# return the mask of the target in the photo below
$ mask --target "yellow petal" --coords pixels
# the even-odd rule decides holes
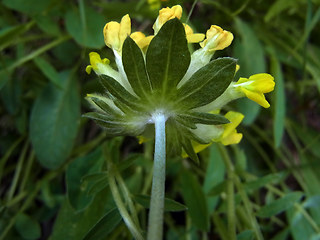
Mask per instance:
[[[110,22],[106,24],[103,30],[103,32],[105,43],[108,47],[121,52],[123,43],[127,36],[129,36],[131,32],[131,21],[129,16],[128,14],[123,17],[122,18],[120,23],[113,21]]]
[[[85,72],[86,70],[87,74],[90,74],[92,70],[92,66],[90,65],[87,66]]]
[[[146,37],[142,32],[135,32],[130,35],[130,36],[136,43],[140,48],[140,49],[145,50],[149,45],[154,36],[153,35],[149,36]]]
[[[126,14],[126,15],[122,17],[120,24],[119,36],[119,40],[121,44],[121,47],[126,38],[130,35],[131,31],[131,20],[128,14]]]
[[[103,31],[105,44],[110,48],[118,48],[119,44],[119,35],[120,25],[118,22],[110,21],[112,22],[107,23],[104,28]]]
[[[237,132],[235,129],[233,132],[226,137],[221,140],[221,143],[224,145],[238,144],[241,141],[242,137],[242,133],[237,133]]]
[[[256,74],[249,77],[249,80],[254,81],[247,87],[250,89],[263,93],[267,93],[273,91],[274,89],[275,84],[274,79],[270,74],[262,73],[260,74]]]
[[[207,30],[206,34],[206,38],[202,43],[201,41],[200,45],[202,48],[207,47],[208,49],[208,51],[212,51],[221,50],[229,46],[231,43],[233,39],[233,34],[230,32],[224,30],[220,27],[215,25],[212,25],[209,30]]]
[[[224,116],[230,121],[230,123],[224,124],[224,131],[222,135],[222,138],[224,138],[231,134],[241,122],[243,120],[244,116],[244,115],[238,112],[230,111]]]
[[[165,23],[170,20],[174,18],[176,18],[180,19],[182,15],[182,8],[180,5],[176,5],[171,8],[168,7],[164,8],[159,11],[159,15],[156,20],[153,26],[155,33],[156,34]]]
[[[270,106],[271,105],[267,102],[263,93],[256,92],[245,89],[247,88],[241,87],[242,92],[243,91],[246,96],[247,97],[253,101],[254,101],[260,105],[265,108],[269,108]]]

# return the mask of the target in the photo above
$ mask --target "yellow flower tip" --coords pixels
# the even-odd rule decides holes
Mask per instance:
[[[106,58],[102,59],[101,58],[99,54],[95,52],[90,52],[89,55],[90,63],[91,64],[86,67],[86,71],[89,75],[93,69],[96,73],[100,72],[103,67],[105,67],[101,65],[108,65],[110,62],[110,60]]]
[[[231,122],[223,125],[224,129],[224,131],[222,135],[219,140],[220,140],[221,143],[225,145],[235,144],[239,143],[242,138],[242,134],[241,133],[237,133],[236,128],[241,122],[243,120],[244,116],[243,114],[236,112],[230,111],[224,116]]]
[[[131,20],[128,14],[125,14],[127,15],[123,16],[120,23],[113,21],[107,23],[104,27],[103,31],[104,39],[105,43],[108,47],[121,52],[123,43],[127,36],[129,36],[131,32]]]
[[[145,50],[149,45],[154,36],[153,35],[145,37],[147,36],[141,32],[135,32],[130,35],[130,36],[136,43],[140,48],[140,49]]]
[[[236,67],[235,74],[239,71],[240,67],[240,65],[236,64]]]
[[[206,38],[202,43],[201,41],[200,45],[202,48],[207,47],[208,51],[211,51],[222,50],[230,45],[233,40],[233,35],[231,32],[224,30],[220,27],[215,25],[212,25],[209,30],[207,30],[206,34]]]
[[[245,78],[240,78],[238,81],[235,86],[237,86],[238,90],[244,93],[246,97],[247,97],[251,100],[254,101],[260,105],[265,108],[269,108],[271,106],[270,105],[265,98],[264,93],[268,93],[274,90],[275,85],[274,78],[269,74],[263,73],[259,73],[261,74],[256,74],[249,77],[249,79]]]
[[[185,24],[183,24],[184,26],[187,39],[188,43],[196,43],[200,42],[204,40],[205,36],[204,34],[194,34],[193,30],[192,29],[189,25]]]
[[[167,7],[166,8],[162,8],[159,12],[159,16],[157,17],[156,21],[153,26],[155,33],[156,34],[165,23],[170,20],[174,18],[176,18],[180,19],[182,15],[182,8],[180,5],[176,5],[171,8]]]
[[[92,66],[90,65],[87,66],[85,72],[86,70],[87,74],[90,74],[92,70]]]
[[[139,142],[137,143],[142,144],[146,142],[150,141],[150,138],[145,137],[142,135],[138,136],[137,137]]]

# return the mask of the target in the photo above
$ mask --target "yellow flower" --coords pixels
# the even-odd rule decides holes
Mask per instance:
[[[243,93],[250,99],[254,101],[260,105],[265,108],[269,108],[270,104],[266,101],[264,94],[273,91],[274,89],[275,84],[274,79],[270,74],[262,73],[260,74],[256,74],[249,77],[249,79],[245,78],[240,78],[234,86],[239,91]]]
[[[197,33],[199,34],[194,34],[192,29],[189,25],[185,24],[183,24],[184,26],[187,39],[188,43],[197,43],[203,41],[203,40],[205,37],[205,35],[203,34]]]
[[[211,142],[212,143],[206,144],[201,144],[196,142],[192,142],[193,148],[196,153],[200,152],[211,145],[214,142],[220,142],[224,145],[227,145],[236,144],[240,142],[242,138],[242,133],[238,133],[236,129],[236,127],[240,124],[244,117],[244,115],[240,113],[232,111],[230,111],[225,114],[225,116],[230,122],[230,123],[225,124],[217,126],[217,125],[208,126],[208,125],[204,126],[200,126],[204,128],[202,129],[198,129],[204,133],[202,134],[207,134],[212,137]],[[184,152],[183,151],[182,156],[183,158],[188,157],[188,155]],[[200,132],[196,130],[198,133]]]
[[[171,8],[167,7],[168,8],[163,8],[159,11],[159,15],[156,20],[156,21],[153,26],[153,27],[155,34],[157,34],[161,27],[168,21],[172,19],[176,18],[180,19],[182,15],[182,8],[180,5],[176,5]]]
[[[223,133],[219,139],[220,142],[224,145],[236,144],[239,143],[242,138],[242,134],[241,133],[237,133],[236,127],[240,124],[244,117],[244,115],[240,113],[231,111],[230,111],[224,116],[231,122],[223,125],[224,129]]]
[[[149,36],[144,36],[146,35],[141,32],[135,32],[130,35],[130,36],[136,43],[139,46],[141,50],[145,51],[149,45],[154,36],[153,35]]]
[[[89,53],[90,63],[92,65],[88,65],[86,68],[86,71],[89,75],[93,69],[97,74],[98,74],[102,72],[104,70],[101,70],[107,66],[105,65],[109,65],[110,62],[109,59],[106,58],[102,59],[101,58],[99,54],[95,52],[91,52]]]
[[[105,44],[110,48],[119,52],[121,52],[123,43],[127,37],[128,36],[130,35],[131,31],[131,22],[130,18],[128,14],[124,15],[126,16],[123,16],[120,23],[113,21],[110,22],[106,24],[103,30]]]
[[[229,46],[231,43],[233,39],[233,35],[231,32],[224,30],[220,27],[215,25],[212,25],[208,31],[207,29],[206,35],[206,39],[202,42],[200,44],[201,47],[203,48],[207,47],[208,51],[212,51],[221,50]]]

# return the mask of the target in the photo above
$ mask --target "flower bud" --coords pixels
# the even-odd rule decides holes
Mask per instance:
[[[156,20],[156,21],[153,26],[154,32],[156,34],[157,34],[161,27],[169,20],[176,18],[180,19],[182,15],[182,8],[180,5],[176,5],[171,8],[167,7],[168,8],[164,8],[159,11],[159,15]]]
[[[105,44],[110,48],[119,52],[121,52],[123,43],[127,37],[128,36],[130,35],[131,31],[131,22],[130,18],[128,14],[124,15],[126,16],[123,16],[120,23],[113,21],[110,22],[106,24],[103,30]]]
[[[208,31],[207,29],[206,35],[206,39],[202,42],[200,44],[201,47],[206,49],[211,52],[212,51],[221,50],[229,46],[231,43],[233,39],[233,34],[230,32],[224,30],[220,27],[215,25],[212,25]]]

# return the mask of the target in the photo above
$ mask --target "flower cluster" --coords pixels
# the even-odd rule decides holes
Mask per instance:
[[[220,142],[225,145],[239,143],[243,135],[235,130],[244,117],[241,113],[230,111],[223,115],[219,115],[220,111],[228,102],[243,97],[247,97],[266,108],[270,106],[263,95],[273,90],[275,84],[272,76],[264,73],[254,75],[247,78],[240,78],[237,82],[233,80],[238,67],[234,58],[220,58],[211,60],[215,51],[224,49],[230,45],[233,39],[233,34],[213,24],[205,34],[194,33],[189,25],[181,23],[182,10],[181,6],[177,5],[170,8],[161,9],[153,27],[154,35],[147,36],[141,32],[131,32],[131,21],[128,14],[123,17],[120,23],[112,21],[105,25],[103,32],[106,45],[114,51],[117,70],[111,68],[109,59],[101,59],[100,55],[94,52],[90,53],[90,64],[86,70],[88,74],[93,70],[99,77],[102,84],[106,90],[106,95],[90,94],[86,97],[96,111],[85,115],[92,119],[105,128],[110,136],[123,135],[143,136],[139,139],[148,137],[154,121],[154,116],[160,113],[165,116],[168,144],[175,153],[181,153],[182,148],[192,159],[197,159],[196,152],[200,151],[213,142]],[[187,43],[199,43],[200,48],[190,54]]]

